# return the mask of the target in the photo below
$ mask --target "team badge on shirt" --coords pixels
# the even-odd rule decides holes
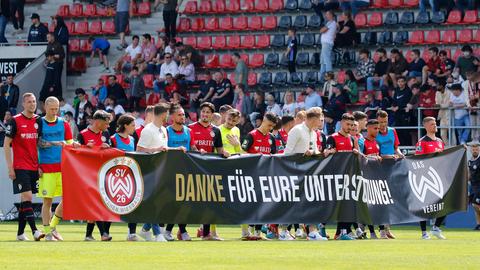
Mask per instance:
[[[212,131],[211,130],[210,135],[213,139],[215,137],[215,133]]]
[[[34,128],[37,129],[39,128],[38,123],[34,123]]]
[[[107,140],[105,136],[102,136],[101,138],[102,142],[106,142],[106,140]]]

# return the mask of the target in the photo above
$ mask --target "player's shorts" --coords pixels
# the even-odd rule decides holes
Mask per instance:
[[[479,201],[480,203],[480,185],[471,185],[470,187],[469,198],[469,202],[473,204],[478,204],[480,205]]]
[[[32,191],[33,194],[37,194],[38,190],[37,182],[39,178],[38,173],[38,171],[24,170],[17,169],[19,170],[15,170],[16,178],[12,181],[13,185],[13,193],[15,194],[24,193],[22,192]]]
[[[38,188],[39,192],[37,196],[43,198],[51,198],[58,197],[62,196],[62,177],[61,172],[56,172],[54,173],[43,173],[39,180],[39,186]]]

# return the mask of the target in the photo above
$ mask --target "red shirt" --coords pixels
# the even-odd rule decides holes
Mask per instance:
[[[435,140],[427,136],[423,136],[417,143],[416,146],[416,150],[415,154],[417,155],[434,153],[438,152],[442,152],[444,150],[445,146],[443,142],[440,138],[435,138]]]
[[[380,153],[380,148],[376,140],[369,140],[369,139],[365,137],[364,144],[364,154],[367,155],[379,155]]]
[[[419,105],[421,107],[429,108],[433,108],[434,107],[436,103],[435,99],[436,93],[433,89],[430,89],[420,94]],[[429,109],[425,109],[427,110],[423,110],[423,116],[426,117],[428,116],[436,118],[437,116],[437,110]]]
[[[345,136],[337,132],[337,133],[332,134],[327,140],[327,148],[333,148],[337,150],[335,151],[342,152],[349,152],[353,151],[354,147],[354,142],[352,136],[349,135]]]
[[[145,127],[146,126],[142,125],[135,130],[137,137],[137,138],[141,138],[140,137],[142,131]]]
[[[37,150],[38,132],[37,115],[35,115],[31,118],[28,118],[21,113],[16,115],[11,119],[6,128],[6,136],[12,139],[13,163],[14,169],[36,171],[38,170],[38,155]]]
[[[188,126],[192,135],[193,133],[193,138],[194,144],[198,150],[204,149],[203,150],[209,153],[214,153],[215,148],[219,148],[223,147],[220,130],[216,127],[210,124],[210,125],[206,127],[199,123],[200,122],[196,122]]]
[[[430,58],[427,62],[427,64],[429,71],[434,72],[436,72],[437,69],[440,69],[441,63],[441,61],[439,57],[434,58],[436,59]]]
[[[288,134],[284,129],[280,129],[279,132],[280,135],[285,143],[288,141]]]
[[[275,154],[277,151],[275,141],[275,139],[272,134],[269,133],[265,134],[261,133],[257,128],[248,134],[242,144],[242,149],[249,153],[256,154],[260,153],[261,154]]]
[[[87,128],[83,130],[78,134],[78,140],[80,144],[85,145],[92,143],[96,146],[100,146],[104,143],[110,144],[109,143],[109,135],[107,131],[97,133],[93,132],[90,128]]]

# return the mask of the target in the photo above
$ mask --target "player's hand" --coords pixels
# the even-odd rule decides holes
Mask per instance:
[[[43,169],[42,171],[39,167],[38,172],[39,177],[42,177],[43,173]]]
[[[187,152],[186,148],[182,146],[178,147],[178,150],[183,151],[185,154]]]
[[[73,148],[78,148],[82,145],[79,143],[74,141],[71,145]]]
[[[162,152],[166,152],[168,149],[166,147],[162,146],[158,148],[157,147],[157,151]]]
[[[203,149],[199,149],[201,150],[199,151],[202,155],[207,153],[208,152]]]
[[[223,151],[223,155],[225,158],[229,158],[231,156],[229,152],[225,151]]]
[[[353,153],[358,155],[359,153],[358,149],[353,149]]]
[[[93,142],[88,142],[90,143],[86,144],[87,147],[92,148],[95,146]]]
[[[307,150],[304,154],[304,156],[312,156],[314,154],[313,150]]]
[[[403,153],[400,153],[394,156],[396,157],[394,158],[399,159],[404,159],[405,157]]]
[[[13,167],[9,167],[8,169],[8,173],[9,177],[12,181],[16,179],[16,175],[14,170]]]
[[[239,139],[236,135],[232,135],[231,134],[227,135],[227,138],[230,144],[235,147],[240,146],[240,142]]]
[[[101,149],[105,149],[110,148],[110,145],[106,143],[102,143],[101,148]]]

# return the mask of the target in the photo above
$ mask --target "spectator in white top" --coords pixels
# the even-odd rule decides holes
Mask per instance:
[[[335,19],[334,12],[330,10],[325,13],[325,17],[327,21],[325,25],[320,29],[321,35],[321,47],[320,64],[321,66],[320,71],[322,80],[323,80],[323,76],[325,72],[333,71],[332,60],[332,53],[336,32],[337,25]]]
[[[282,115],[281,109],[279,105],[275,102],[275,98],[273,95],[269,94],[267,94],[265,99],[266,99],[267,106],[266,108],[266,112],[271,112],[275,114],[276,116],[281,117]]]
[[[178,66],[176,62],[172,60],[172,54],[166,53],[164,57],[164,62],[161,66],[158,81],[161,82],[165,81],[166,75],[166,74],[170,74],[174,77],[179,73]]]
[[[105,99],[105,110],[113,110],[116,116],[125,114],[126,113],[122,105],[116,103],[116,99],[114,96],[110,96]]]
[[[178,67],[178,72],[177,76],[180,81],[181,79],[180,83],[182,83],[182,81],[186,82],[187,84],[192,83],[195,81],[195,68],[194,66],[190,61],[189,57],[186,55],[182,55],[180,64]]]
[[[140,59],[142,54],[142,49],[140,45],[139,44],[139,36],[135,35],[132,38],[132,43],[125,49],[125,53],[122,56],[117,62],[114,68],[116,74],[120,74],[123,72],[122,71],[126,73],[130,72],[131,67],[135,65],[136,65],[138,59]]]
[[[64,116],[66,112],[71,112],[72,116],[75,114],[75,110],[72,105],[71,105],[64,100],[63,97],[59,97],[60,107],[60,116],[62,117]]]
[[[459,126],[470,126],[470,119],[468,111],[466,108],[469,106],[469,101],[467,96],[462,94],[462,87],[459,83],[451,86],[452,91],[452,95],[450,97],[450,106],[455,108],[454,113],[454,125],[458,127]],[[461,144],[465,144],[467,141],[470,133],[470,129],[457,129],[458,141]]]
[[[295,96],[293,91],[286,91],[284,95],[284,104],[282,108],[282,116],[290,116],[294,117],[298,109],[298,106],[296,102],[295,101]]]

